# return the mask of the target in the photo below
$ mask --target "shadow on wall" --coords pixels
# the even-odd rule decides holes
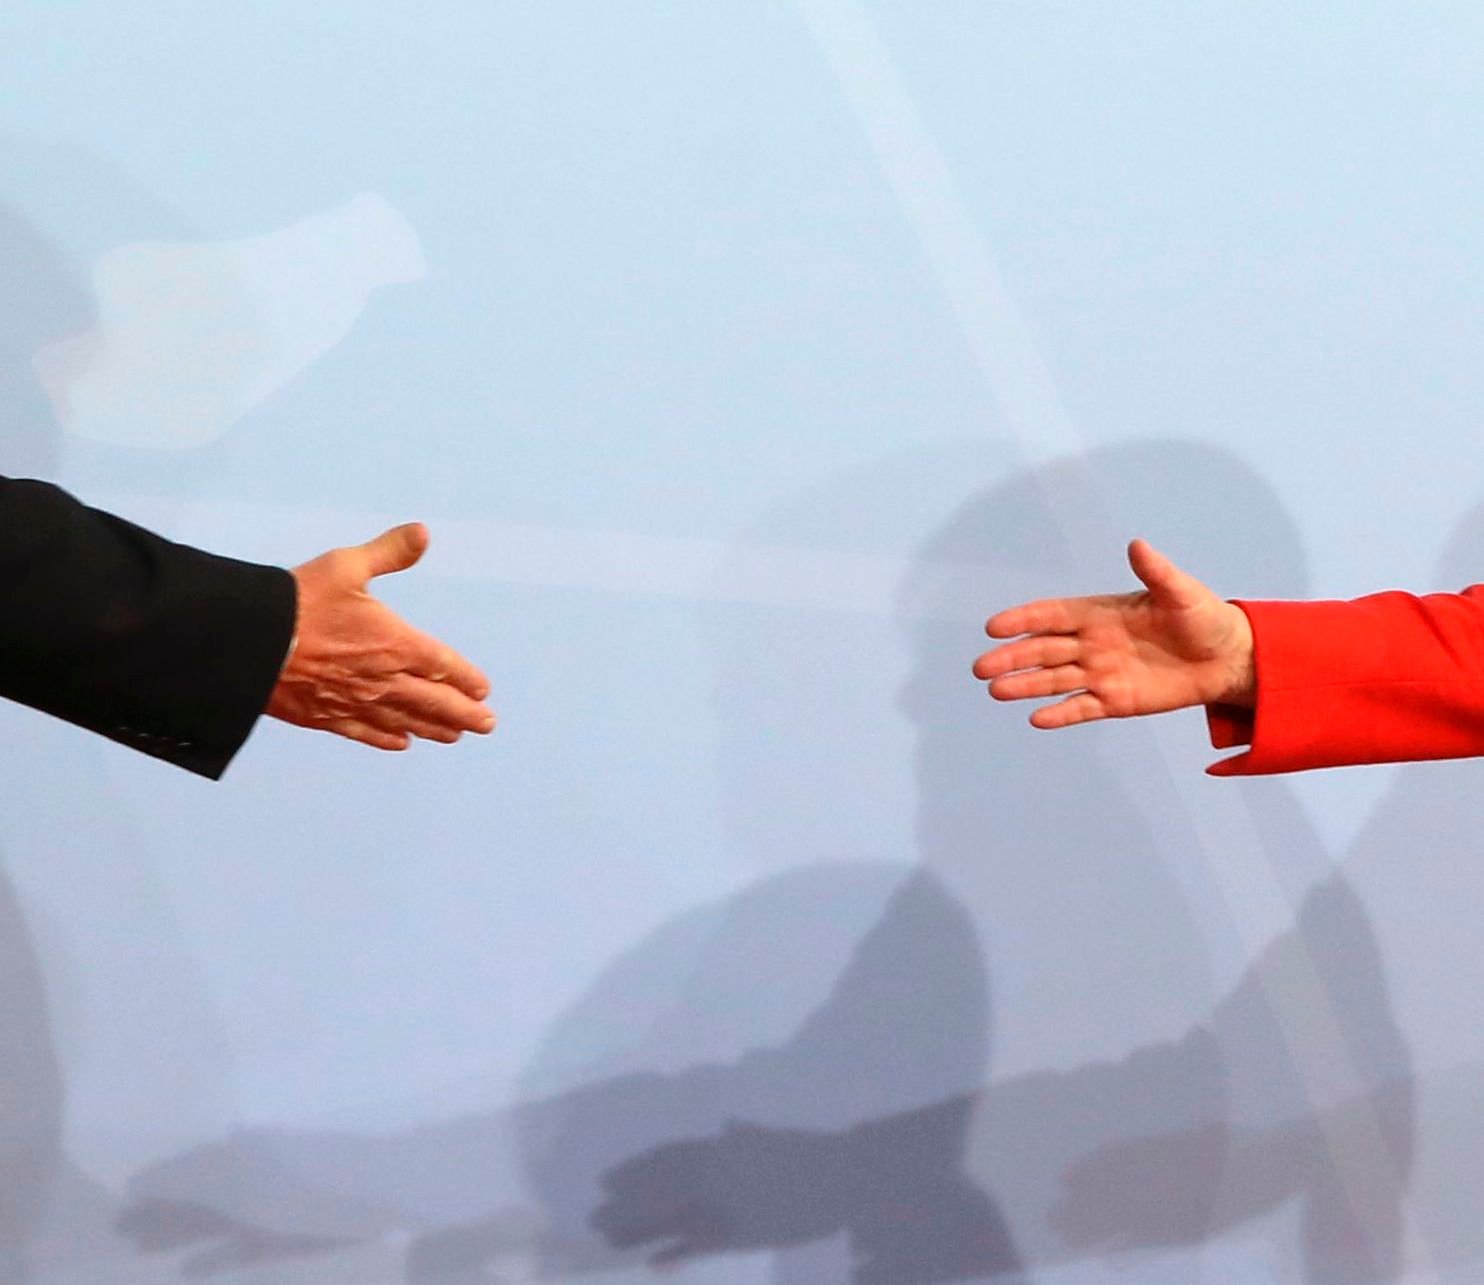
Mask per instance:
[[[32,370],[32,361],[37,351],[91,325],[95,317],[91,291],[66,270],[59,254],[31,224],[12,211],[0,205],[0,292],[8,302],[0,314],[0,412],[5,424],[0,439],[0,474],[25,477],[54,475],[58,463],[57,432],[49,403]]]
[[[427,272],[419,237],[403,215],[377,194],[364,192],[257,235],[203,239],[105,158],[79,146],[43,144],[0,133],[8,186],[29,186],[31,203],[47,211],[42,222],[69,235],[87,267],[76,279],[60,270],[61,255],[15,214],[0,214],[0,279],[10,299],[26,303],[0,319],[0,393],[42,429],[4,447],[5,465],[24,476],[54,472],[50,441],[57,423],[78,438],[139,453],[133,464],[168,477],[182,466],[161,459],[161,452],[198,453],[226,436],[242,419],[296,380],[346,339],[382,288],[420,281]]]
[[[1052,1263],[1076,1256],[1209,1247],[1220,1272],[1223,1236],[1242,1225],[1297,1282],[1396,1280],[1403,1259],[1402,1215],[1412,1156],[1411,1060],[1394,1018],[1374,926],[1342,867],[1334,870],[1302,812],[1281,782],[1193,782],[1178,796],[1148,724],[1134,722],[1044,734],[1023,728],[1024,705],[987,716],[1000,724],[996,745],[938,690],[942,631],[925,625],[916,631],[919,668],[909,698],[919,730],[919,771],[920,851],[975,911],[992,954],[1002,1036],[1001,1075],[980,1098],[970,1130],[969,1169],[993,1182],[1028,1262]],[[1103,509],[1115,530],[1148,535],[1213,584],[1281,598],[1304,595],[1302,548],[1291,521],[1266,485],[1230,454],[1173,440],[1112,447],[997,487],[964,506],[925,547],[923,561],[1035,567],[1049,594],[1130,585],[1120,546],[1106,549],[1107,570],[1080,570],[1056,537],[1055,515]],[[1208,872],[1256,862],[1269,867],[1242,875],[1276,884],[1298,908],[1292,928],[1276,937],[1235,981],[1212,993],[1205,953],[1235,910]],[[1185,812],[1208,790],[1236,794],[1258,841],[1198,832]],[[1015,835],[1023,855],[1011,863],[983,846],[982,835]],[[1289,1244],[1289,1219],[1257,1229],[1257,1218],[1295,1204],[1301,1243]],[[1009,602],[988,569],[981,601]],[[1156,1147],[1156,1137],[1200,1138],[1206,1147]],[[1251,1151],[1223,1144],[1231,1134],[1265,1140]],[[1384,1097],[1346,1127],[1358,1099]]]
[[[654,1251],[602,1222],[614,1172],[655,1175],[653,1212],[663,1209],[664,1169],[630,1159],[670,1144],[708,1165],[684,1204],[699,1222],[681,1228],[671,1256],[803,1244],[854,1226],[870,1236],[881,1212],[955,1202],[963,1235],[995,1240],[995,1261],[1007,1261],[1008,1243],[987,1198],[956,1166],[964,1125],[963,1089],[983,1080],[988,999],[973,927],[929,873],[886,864],[826,866],[790,871],[672,922],[613,965],[555,1034],[567,1057],[572,1035],[598,1047],[615,1034],[595,1074],[570,1067],[573,1089],[488,1116],[453,1120],[384,1140],[257,1132],[198,1150],[138,1177],[121,1227],[144,1248],[193,1248],[188,1271],[238,1262],[278,1237],[284,1258],[350,1240],[414,1234],[405,1273],[413,1281],[483,1280],[525,1262],[538,1280],[644,1264]],[[776,1026],[785,1012],[798,1010],[801,993],[821,1001],[784,1040],[722,1061],[666,1072],[623,1068],[672,1061],[687,1045],[712,1044],[729,1015],[738,1027]],[[881,1187],[883,1157],[850,1136],[851,1123],[908,1109],[934,1117],[914,1156],[897,1155],[890,1190]],[[894,1239],[920,1242],[905,1257],[966,1252],[941,1244],[941,1222],[906,1219]],[[712,1135],[726,1138],[728,1165],[707,1160]],[[945,1114],[935,1105],[956,1094],[961,1104]],[[749,1173],[768,1180],[767,1196],[750,1182]],[[859,1180],[850,1191],[840,1185],[845,1171]]]
[[[1297,542],[1275,501],[1252,475],[1223,453],[1178,443],[1149,443],[1096,453],[1086,464],[1023,477],[968,504],[924,547],[918,582],[906,587],[916,666],[903,701],[918,729],[918,854],[972,914],[994,967],[998,1064],[1013,1068],[974,1092],[925,1111],[866,1118],[832,1139],[837,1155],[875,1155],[869,1177],[840,1164],[834,1185],[845,1191],[892,1192],[895,1158],[934,1153],[941,1169],[993,1196],[1015,1241],[963,1235],[960,1206],[930,1201],[901,1207],[901,1216],[934,1229],[903,1238],[880,1207],[850,1227],[855,1281],[1001,1278],[1089,1256],[1202,1245],[1295,1201],[1304,1227],[1294,1278],[1312,1282],[1395,1280],[1402,1258],[1401,1214],[1411,1158],[1410,1058],[1392,1017],[1375,936],[1364,908],[1340,873],[1323,877],[1304,900],[1293,929],[1271,944],[1232,991],[1212,1004],[1192,984],[1203,972],[1202,942],[1169,878],[1169,863],[1207,860],[1188,827],[1181,847],[1150,831],[1131,802],[1125,765],[1110,765],[1086,734],[1042,738],[966,699],[964,629],[933,623],[953,614],[954,603],[932,603],[939,567],[983,566],[982,605],[1007,601],[994,567],[1034,570],[1050,592],[1073,591],[1076,569],[1058,549],[1047,507],[1109,502],[1115,512],[1161,515],[1154,535],[1176,549],[1205,550],[1214,581],[1234,584],[1254,551],[1296,568]],[[731,1133],[649,1151],[612,1173],[597,1224],[623,1244],[642,1239],[663,1250],[746,1248],[713,1228],[750,1223],[743,1191],[760,1201],[788,1185],[788,1164],[808,1174],[803,1143]],[[1285,790],[1266,782],[1254,798],[1263,849],[1301,887],[1327,868],[1316,839]],[[764,537],[778,543],[810,540],[830,497],[815,494]],[[721,1189],[734,1193],[724,1216],[693,1194]],[[1255,549],[1229,554],[1246,523],[1259,533]],[[1139,1049],[1123,1059],[1090,1060],[1097,1047]],[[1141,1038],[1142,1032],[1184,1028],[1182,1038]],[[1317,995],[1325,1012],[1322,1035],[1308,1005]],[[784,1168],[766,1172],[756,1158],[768,1153]]]
[[[66,1086],[48,991],[48,972],[60,964],[54,941],[43,960],[10,871],[0,862],[0,1285],[47,1279],[47,1273],[119,1258],[128,1249],[111,1231],[118,1200],[67,1156],[62,1139]],[[66,255],[26,218],[0,204],[0,281],[6,301],[0,320],[0,475],[29,477],[56,475],[62,436],[32,367],[36,351],[91,325],[97,315],[91,291],[70,267]],[[88,754],[59,758],[53,766],[66,769],[66,782],[47,797],[71,800],[73,814],[96,822],[87,851],[51,850],[45,854],[53,877],[66,884],[81,863],[108,862],[86,894],[73,894],[86,911],[89,895],[102,899],[122,889],[138,899],[152,891],[132,849],[126,819],[113,816],[101,789],[97,762]],[[141,957],[116,960],[116,978],[88,986],[93,1000],[106,1006],[112,984],[124,992],[141,979],[158,989],[157,1004],[200,1016],[205,1012],[162,936]],[[172,1068],[174,1087],[184,1086],[199,1068],[198,1049],[176,1043],[166,1048],[156,1069]],[[11,767],[12,788],[27,789],[29,767]],[[14,140],[0,136],[0,151],[15,160]],[[136,1277],[126,1269],[111,1277],[120,1285]]]
[[[778,1283],[1029,1281],[1038,1266],[1219,1246],[1238,1227],[1284,1239],[1286,1222],[1261,1216],[1294,1207],[1300,1239],[1268,1246],[1287,1279],[1317,1285],[1398,1281],[1403,1267],[1403,1228],[1419,1100],[1455,1103],[1484,1083],[1476,1069],[1420,1087],[1393,1015],[1374,926],[1342,867],[1333,871],[1282,783],[1221,783],[1248,793],[1264,851],[1296,890],[1297,915],[1220,997],[1209,994],[1199,926],[1187,922],[1169,867],[1214,855],[1150,831],[1092,731],[1040,738],[983,707],[965,673],[973,632],[914,611],[914,676],[903,699],[919,730],[918,865],[807,865],[672,921],[616,963],[553,1031],[533,1081],[567,1086],[509,1109],[381,1137],[259,1130],[196,1149],[136,1176],[119,1226],[143,1252],[173,1252],[184,1275],[311,1257],[314,1280],[367,1279],[337,1248],[408,1243],[400,1273],[408,1281],[560,1280],[576,1274],[771,1250]],[[1267,489],[1229,455],[1177,442],[1098,451],[1088,463],[1116,511],[1164,514],[1148,533],[1173,549],[1204,549],[1215,563],[1193,567],[1219,584],[1251,583],[1251,565],[1299,565],[1297,542]],[[1076,572],[1044,537],[1048,493],[1075,502],[1082,468],[1025,476],[966,505],[923,550],[922,564],[983,565],[983,603],[999,603],[995,565],[1041,572],[1055,592]],[[812,495],[762,533],[773,544],[811,538],[797,523],[869,511],[869,490],[838,486],[827,509]],[[1484,1178],[1480,1149],[1455,1148],[1439,1190]],[[1440,1268],[1484,1257],[1484,1235],[1466,1233],[1433,1250]],[[995,981],[994,1060],[990,1065],[988,958]],[[777,653],[744,636],[733,645],[764,658]]]
[[[9,1285],[30,1279],[27,1266],[53,1183],[64,1167],[61,1140],[64,1087],[49,1021],[45,984],[32,936],[8,872],[0,866],[0,1284]],[[59,256],[34,227],[10,210],[0,206],[0,291],[9,302],[0,312],[0,411],[5,427],[0,434],[0,471],[10,476],[43,473],[56,467],[55,434],[46,400],[31,377],[29,361],[35,348],[88,321],[88,296],[63,269]]]
[[[17,1285],[31,1278],[27,1267],[54,1182],[64,1166],[61,1143],[63,1084],[49,1025],[45,989],[38,959],[26,921],[7,875],[0,869],[0,1285]]]

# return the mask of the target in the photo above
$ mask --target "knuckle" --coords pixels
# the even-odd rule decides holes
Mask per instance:
[[[372,705],[385,702],[392,693],[392,684],[384,679],[363,677],[351,681],[348,685],[349,694],[359,704]]]
[[[333,549],[322,555],[321,564],[324,570],[333,578],[349,578],[355,573],[357,556],[353,550],[344,547]]]
[[[442,689],[428,682],[423,682],[416,687],[410,695],[410,703],[424,716],[431,719],[445,721],[451,714],[449,703],[445,697]]]

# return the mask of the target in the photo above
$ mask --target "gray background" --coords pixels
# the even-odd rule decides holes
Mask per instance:
[[[490,670],[503,726],[492,740],[393,756],[265,725],[219,786],[7,707],[0,931],[0,1281],[646,1282],[664,1253],[685,1285],[896,1285],[976,1279],[1059,1285],[1476,1280],[1484,1254],[1484,962],[1474,763],[1215,783],[1198,715],[1040,736],[968,678],[985,614],[1026,596],[1124,586],[1123,541],[1146,534],[1226,593],[1254,597],[1462,587],[1484,562],[1479,459],[1483,21],[1474,5],[773,0],[616,4],[68,2],[0,10],[0,472],[43,475],[189,541],[286,564],[415,516],[435,535],[426,564],[381,592]]]

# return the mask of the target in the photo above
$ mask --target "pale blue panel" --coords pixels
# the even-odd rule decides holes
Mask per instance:
[[[21,2],[0,13],[0,473],[43,475],[187,540],[285,564],[416,516],[434,531],[428,562],[381,592],[493,673],[502,726],[491,741],[393,756],[267,724],[218,786],[9,708],[0,911],[0,1283],[175,1281],[875,1285],[981,1280],[1033,1285],[1471,1282],[1482,1263],[1480,875],[1476,764],[1214,782],[1199,717],[1039,736],[968,678],[986,614],[1026,596],[1124,587],[1123,540],[1148,535],[1225,593],[1262,597],[1459,586],[1484,575],[1478,435],[1484,350],[1483,18],[1473,5],[823,0],[254,5]]]

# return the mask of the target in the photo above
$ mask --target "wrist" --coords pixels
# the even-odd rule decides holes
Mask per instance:
[[[292,631],[279,668],[279,679],[285,673],[294,657],[300,637],[301,618],[304,593],[297,568],[289,570],[294,587],[295,601]]]
[[[1215,703],[1249,709],[1255,707],[1257,695],[1257,677],[1255,661],[1255,642],[1251,624],[1245,612],[1236,603],[1225,603],[1225,608],[1229,614],[1231,634],[1226,650],[1225,665],[1227,684]]]

